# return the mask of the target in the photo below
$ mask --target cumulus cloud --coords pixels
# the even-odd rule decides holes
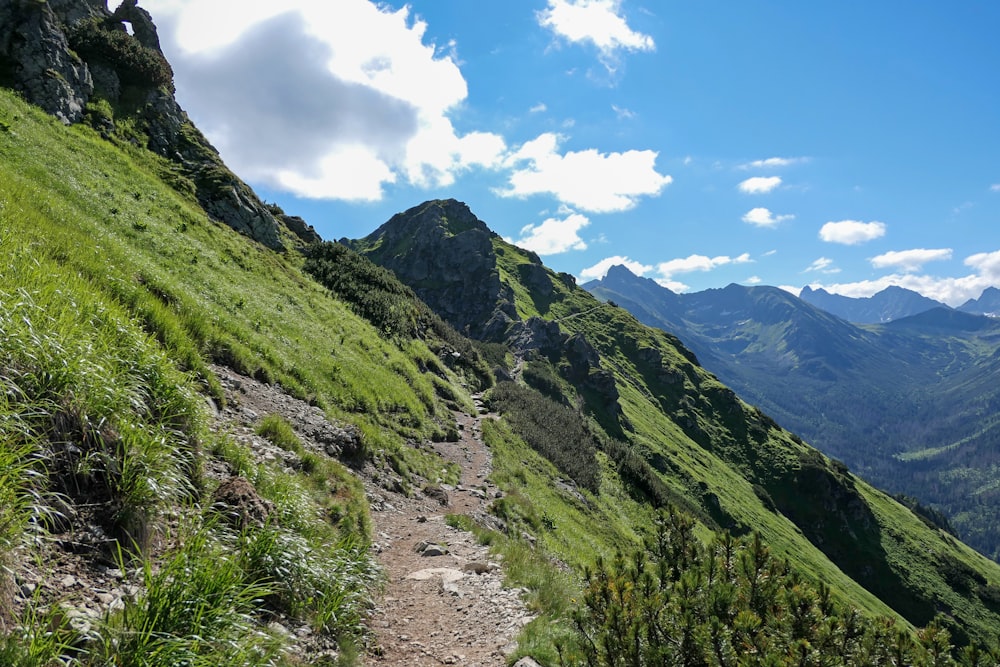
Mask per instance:
[[[964,260],[964,264],[976,270],[979,276],[993,285],[1000,284],[1000,251],[973,254]]]
[[[754,275],[747,278],[744,282],[751,285],[755,285],[760,284],[763,280],[758,276]]]
[[[653,270],[652,266],[643,264],[639,262],[632,260],[626,256],[613,256],[604,259],[580,272],[580,278],[586,280],[596,280],[603,279],[611,267],[620,265],[624,266],[635,275],[641,276]]]
[[[737,257],[723,256],[710,257],[702,255],[693,254],[685,258],[674,259],[658,264],[656,268],[664,279],[668,279],[679,273],[686,273],[698,271],[709,271],[719,267],[731,264],[740,264],[753,262],[747,252]]]
[[[870,259],[871,266],[878,269],[894,267],[904,272],[909,273],[920,270],[924,264],[933,261],[949,260],[952,256],[952,249],[924,249],[920,248],[901,251],[890,251]]]
[[[824,257],[820,257],[807,267],[803,272],[819,272],[829,274],[839,273],[840,269],[833,266],[834,262],[832,259]]]
[[[590,221],[587,217],[578,213],[566,211],[563,219],[549,218],[537,225],[526,225],[521,230],[521,238],[511,242],[518,246],[542,255],[558,254],[572,250],[585,250],[588,246],[579,236],[580,230],[589,225]]]
[[[621,13],[621,0],[549,0],[547,8],[536,13],[538,23],[558,36],[572,43],[589,43],[596,47],[605,58],[612,58],[618,51],[651,51],[655,49],[654,38],[631,29]]]
[[[855,245],[876,239],[886,235],[886,224],[877,221],[869,222],[863,222],[851,220],[843,220],[845,221],[827,222],[820,229],[819,236],[823,241],[848,245]]]
[[[545,133],[523,145],[506,159],[505,166],[512,169],[507,188],[496,191],[502,196],[519,197],[545,193],[553,195],[562,203],[585,211],[598,213],[627,210],[635,206],[640,196],[657,196],[672,180],[672,176],[659,174],[654,167],[658,153],[648,150],[632,150],[620,153],[601,153],[594,149],[562,153],[558,150],[562,136],[550,133]]]
[[[538,103],[530,108],[529,111],[531,113],[541,113],[547,111],[547,105],[544,103]]]
[[[974,271],[966,276],[950,277],[941,277],[912,273],[893,273],[875,279],[826,285],[816,285],[832,293],[853,297],[868,297],[890,286],[900,286],[955,307],[970,299],[979,297],[985,288],[1000,286],[1000,250],[996,251],[977,253],[967,257],[963,263]]]
[[[1000,192],[1000,183],[996,184],[992,184],[989,189],[993,192]]]
[[[773,157],[769,158],[756,160],[740,165],[740,169],[762,169],[787,167],[806,162],[809,158],[801,157],[793,157],[789,158],[783,157]]]
[[[384,185],[404,180],[421,187],[447,186],[466,168],[498,166],[507,149],[501,136],[484,132],[458,133],[447,116],[467,98],[467,87],[450,44],[440,47],[425,40],[426,24],[412,17],[408,7],[394,11],[363,0],[290,0],[281,4],[259,0],[214,0],[210,4],[193,0],[163,0],[156,8],[161,40],[175,69],[179,100],[228,161],[246,179],[307,197],[370,200],[381,198]]]
[[[782,179],[776,176],[768,177],[758,177],[749,178],[739,183],[738,188],[741,191],[748,194],[765,194],[771,192],[782,183]]]
[[[793,219],[794,215],[789,214],[779,215],[774,215],[769,209],[761,207],[757,207],[744,214],[742,221],[761,227],[773,227],[785,220]]]

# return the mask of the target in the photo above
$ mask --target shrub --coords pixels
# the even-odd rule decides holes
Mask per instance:
[[[162,54],[155,50],[144,46],[133,36],[129,34],[120,23],[94,17],[79,22],[73,26],[68,35],[70,47],[86,60],[94,59],[106,63],[116,71],[123,84],[148,86],[172,89],[173,73],[171,67]]]
[[[496,386],[490,394],[490,404],[507,419],[513,429],[527,444],[547,458],[561,471],[582,487],[597,494],[600,485],[599,466],[596,458],[597,442],[587,427],[584,418],[574,410],[543,396],[538,391],[509,382],[503,382]]]

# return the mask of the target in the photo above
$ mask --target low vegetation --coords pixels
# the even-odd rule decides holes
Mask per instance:
[[[527,387],[510,382],[505,382],[498,385],[490,394],[490,405],[508,421],[519,436],[530,446],[551,461],[557,468],[582,487],[596,493],[600,485],[600,474],[596,456],[596,442],[578,412],[543,396],[538,392]]]

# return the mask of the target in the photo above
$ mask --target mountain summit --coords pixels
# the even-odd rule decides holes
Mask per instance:
[[[888,287],[870,297],[848,297],[828,292],[821,288],[813,289],[806,285],[798,295],[802,300],[844,319],[851,322],[866,324],[878,324],[913,315],[935,308],[949,308],[944,304],[924,296],[914,291],[897,286]]]

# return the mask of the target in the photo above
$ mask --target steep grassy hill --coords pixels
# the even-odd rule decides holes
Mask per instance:
[[[669,334],[644,326],[623,309],[600,302],[565,276],[548,271],[533,254],[509,245],[475,220],[465,206],[453,201],[429,202],[401,214],[368,237],[352,243],[355,249],[396,272],[404,281],[417,273],[423,279],[411,283],[424,300],[446,317],[457,309],[449,287],[480,275],[499,283],[487,327],[478,326],[483,335],[510,345],[520,361],[511,373],[558,405],[582,407],[596,433],[594,450],[574,449],[571,456],[548,455],[565,477],[577,480],[582,501],[559,501],[559,486],[545,490],[543,481],[521,475],[519,482],[534,512],[549,513],[551,529],[543,532],[543,543],[573,562],[600,552],[601,532],[618,544],[622,517],[641,523],[648,501],[673,504],[697,516],[703,531],[759,532],[776,554],[787,558],[808,578],[830,584],[838,596],[873,613],[897,613],[916,625],[927,624],[946,606],[957,635],[988,636],[1000,621],[996,600],[998,567],[852,475],[842,464],[828,460],[736,395],[698,365],[694,355]],[[528,401],[499,392],[497,407],[516,415]],[[482,246],[487,239],[493,249],[471,258],[460,249]],[[582,464],[593,456],[597,463],[596,475]],[[600,510],[608,497],[615,498],[608,514]],[[627,481],[645,479],[638,493]]]
[[[943,514],[961,537],[994,560],[1000,555],[1000,539],[996,413],[1000,404],[993,372],[1000,341],[1000,325],[993,319],[939,307],[883,325],[855,325],[832,316],[777,288],[732,285],[724,289],[679,295],[617,266],[602,280],[587,286],[597,297],[619,303],[646,324],[674,332],[697,353],[703,363],[743,397],[760,406],[781,423],[882,488],[917,499],[934,513]]]
[[[350,665],[362,645],[378,575],[368,550],[370,522],[359,472],[402,493],[454,481],[455,471],[422,445],[456,437],[454,412],[475,410],[471,394],[483,391],[498,419],[484,419],[483,434],[494,456],[493,481],[502,491],[487,516],[447,518],[495,545],[512,584],[523,587],[538,619],[525,628],[515,657],[531,654],[547,664],[772,664],[956,664],[996,664],[972,646],[955,653],[951,644],[989,643],[1000,625],[1000,568],[807,446],[706,372],[678,339],[598,300],[526,252],[504,243],[458,201],[430,202],[398,215],[362,242],[305,246],[308,228],[262,203],[221,162],[175,104],[149,16],[127,1],[115,16],[95,2],[1,5],[4,57],[55,59],[61,69],[41,70],[44,93],[69,126],[0,90],[0,666]],[[268,457],[228,430],[219,415],[235,385],[217,364],[251,376],[322,411],[334,435],[324,446],[309,448],[280,415],[257,415],[254,438],[268,441]],[[87,96],[85,65],[122,84],[120,97]],[[88,19],[68,34],[55,9]],[[0,84],[24,70],[1,61]],[[175,143],[194,152],[173,162]]]
[[[86,126],[65,126],[0,89],[0,435],[4,470],[0,473],[3,628],[26,626],[0,642],[0,664],[49,665],[46,653],[86,649],[77,664],[104,664],[108,652],[121,654],[121,665],[138,656],[160,656],[150,664],[287,664],[282,637],[261,632],[273,614],[286,614],[341,642],[357,638],[374,570],[367,553],[367,510],[358,480],[338,461],[315,455],[295,473],[276,463],[259,463],[230,435],[209,430],[208,400],[220,405],[225,395],[209,363],[225,364],[319,406],[351,435],[341,454],[353,466],[368,461],[405,481],[441,478],[442,462],[412,444],[450,436],[453,409],[471,409],[467,391],[493,382],[470,344],[428,313],[414,323],[417,330],[394,338],[357,303],[338,298],[304,271],[302,254],[270,250],[207,216],[188,188],[180,187],[163,159],[127,143],[108,142]],[[71,610],[86,603],[44,579],[33,598],[19,589],[23,568],[56,568],[77,549],[102,568],[116,563],[122,546],[128,573],[144,560],[151,566],[135,583],[144,593],[117,612],[111,610],[85,638],[52,603],[58,597]],[[210,509],[220,470],[246,477],[280,517],[260,532],[233,531],[220,524]],[[180,610],[201,603],[201,615],[166,616],[165,604]],[[388,290],[408,291],[392,278]],[[50,625],[64,628],[54,635],[43,632]],[[90,534],[109,537],[91,544]]]

